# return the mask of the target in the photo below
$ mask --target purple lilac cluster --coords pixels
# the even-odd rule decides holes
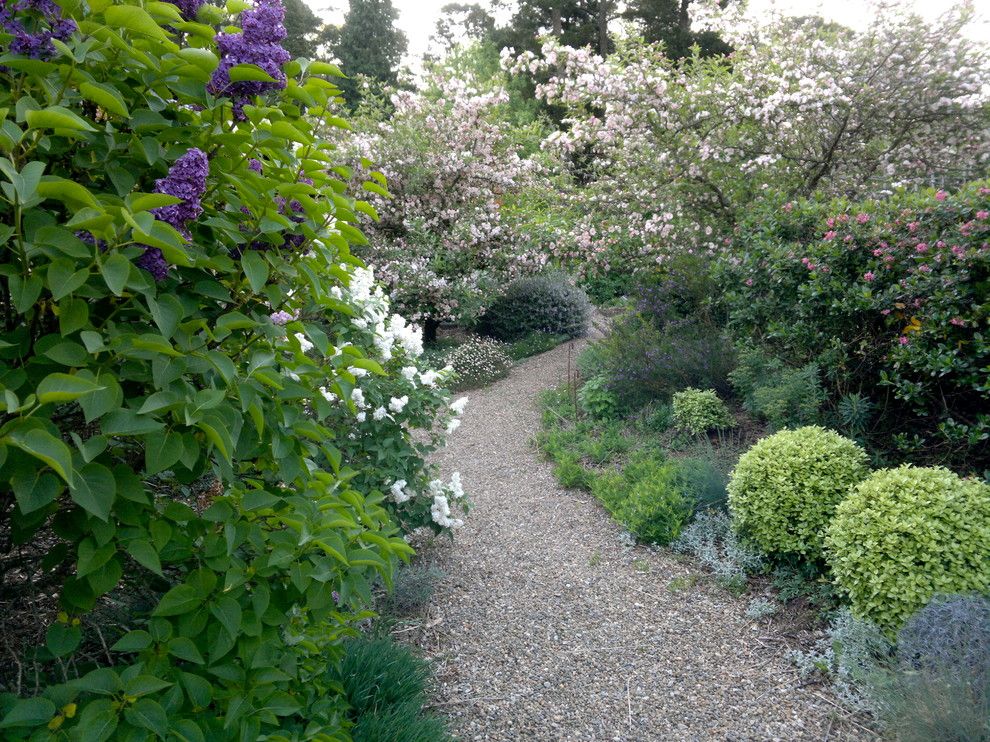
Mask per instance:
[[[10,52],[36,59],[47,59],[55,54],[53,38],[65,43],[78,28],[73,20],[62,18],[60,7],[51,0],[0,0],[0,27],[13,36],[10,45]]]
[[[199,8],[203,5],[205,0],[171,0],[172,3],[178,7],[184,19],[188,21],[192,21],[196,19]]]
[[[209,166],[206,154],[197,148],[191,148],[172,165],[167,176],[156,181],[155,192],[169,195],[182,199],[179,203],[152,209],[151,213],[160,221],[166,222],[188,239],[190,235],[187,226],[189,222],[199,217],[203,211],[201,200],[206,190],[206,182]],[[167,277],[168,265],[160,249],[145,245],[145,253],[137,259],[136,265],[147,271],[159,282]]]
[[[281,42],[286,36],[284,21],[285,10],[280,0],[257,0],[254,8],[244,11],[241,16],[242,33],[220,33],[216,38],[218,48],[221,54],[220,64],[214,72],[207,89],[212,94],[231,98],[234,103],[234,116],[240,120],[244,119],[243,106],[259,95],[269,90],[285,88],[286,77],[281,67],[291,59],[290,54],[281,46]],[[249,81],[230,81],[230,68],[240,64],[254,64],[270,75],[275,82]]]

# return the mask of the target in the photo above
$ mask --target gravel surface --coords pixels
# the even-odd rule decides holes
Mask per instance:
[[[432,558],[445,574],[416,642],[433,662],[437,683],[435,707],[449,716],[453,731],[463,740],[869,740],[870,734],[848,720],[822,686],[805,686],[786,656],[788,645],[766,622],[745,618],[746,603],[710,582],[690,563],[664,551],[622,547],[621,529],[591,495],[562,489],[530,442],[540,423],[538,392],[563,382],[579,344],[568,344],[518,365],[508,378],[473,394],[462,424],[438,459],[447,472],[459,470],[473,507],[452,546],[437,549]]]

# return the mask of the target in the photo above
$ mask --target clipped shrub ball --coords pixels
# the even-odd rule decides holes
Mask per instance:
[[[712,429],[730,427],[734,421],[727,407],[714,390],[701,390],[693,388],[688,388],[673,395],[673,418],[675,427],[694,435],[702,434]]]
[[[839,502],[869,474],[866,454],[860,446],[835,432],[818,426],[810,426],[792,430],[784,430],[761,440],[740,457],[728,484],[729,506],[737,528],[767,554],[798,554],[811,559],[821,556],[824,532]]]
[[[511,283],[503,294],[494,301],[479,321],[478,331],[500,340],[512,342],[533,333],[542,333],[565,336],[570,338],[583,336],[587,330],[591,305],[584,291],[574,285],[562,274],[548,274],[519,279]]]
[[[964,479],[943,467],[925,468],[908,465],[876,472],[864,481],[839,505],[826,534],[827,557],[838,585],[848,594],[854,614],[872,620],[889,631],[895,630],[912,614],[924,606],[937,593],[987,592],[990,588],[990,485],[971,479]]]

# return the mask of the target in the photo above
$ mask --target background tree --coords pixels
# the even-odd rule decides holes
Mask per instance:
[[[397,79],[397,68],[407,47],[406,35],[394,25],[399,15],[390,0],[350,0],[349,8],[342,26],[326,28],[320,39],[327,44],[340,63],[343,71],[348,77],[341,86],[348,103],[354,106],[360,98],[358,76],[364,76],[380,86],[396,85]]]
[[[689,11],[692,0],[629,0],[621,16],[635,23],[639,26],[646,41],[663,43],[668,56],[673,59],[680,59],[691,55],[691,46],[697,44],[701,49],[702,56],[726,55],[731,49],[717,34],[709,30],[698,32],[692,31]],[[723,0],[720,4],[723,8],[728,5],[728,0]]]
[[[495,19],[486,9],[476,3],[449,3],[441,8],[441,15],[437,22],[433,41],[440,49],[448,52],[458,45],[467,42],[482,42],[490,39],[495,30]]]
[[[324,24],[304,0],[284,0],[286,37],[282,46],[294,57],[305,57],[311,59],[319,58],[319,41],[320,29]]]

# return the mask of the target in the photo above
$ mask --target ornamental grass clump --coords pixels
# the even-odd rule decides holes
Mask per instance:
[[[856,443],[822,427],[810,426],[792,430],[785,430],[761,440],[740,457],[728,484],[729,506],[737,528],[765,552],[778,555],[797,555],[814,560],[821,556],[824,531],[839,503],[853,487],[868,475],[867,455]]]
[[[675,427],[692,435],[699,435],[713,429],[719,429],[732,426],[734,421],[727,407],[714,390],[701,390],[693,388],[688,388],[673,395],[673,418]]]
[[[924,606],[937,593],[987,592],[990,588],[990,485],[971,479],[964,479],[942,467],[924,468],[908,465],[880,471],[860,483],[837,508],[826,538],[827,559],[836,581],[849,597],[854,614],[876,622],[889,632],[895,631],[912,614]]]

